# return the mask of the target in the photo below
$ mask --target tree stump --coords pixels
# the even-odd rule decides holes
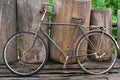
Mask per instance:
[[[106,34],[107,33],[111,34],[112,32],[112,24],[111,20],[112,22],[111,18],[112,20],[111,16],[112,14],[111,9],[103,8],[94,8],[96,9],[92,9],[91,12],[91,21],[90,25],[92,26],[92,25],[100,27],[101,26],[105,27],[109,30],[106,30]],[[101,47],[102,49],[106,49],[107,52],[106,52],[108,55],[107,54],[105,58],[100,58],[98,59],[94,57],[91,57],[91,59],[96,60],[103,61],[104,60],[108,60],[110,58],[111,52],[111,48],[109,42],[109,41],[104,38],[103,37]],[[99,42],[100,42],[101,39],[96,36],[93,36],[89,39],[91,39],[94,45],[98,45],[94,43]],[[103,53],[101,52],[105,50],[101,50],[98,52]],[[97,29],[90,29],[93,30],[99,30]],[[90,49],[89,47],[89,49],[88,52]]]
[[[86,17],[86,20],[84,24],[87,26],[89,26],[90,11],[91,5],[91,0],[54,0],[55,7],[54,9],[56,16],[55,16],[53,21],[56,22],[68,23],[72,22],[71,19],[71,17],[83,18],[84,20]],[[75,27],[73,26],[69,26],[57,25],[53,25],[51,28],[51,36],[52,38],[60,47],[67,55],[73,55],[73,53],[71,52],[72,53],[67,52],[68,46],[69,46],[73,36],[75,29]],[[50,56],[52,60],[59,62],[64,63],[64,58],[58,49],[55,48],[53,44],[50,44]],[[82,49],[86,51],[82,54],[86,54],[87,50],[87,46],[86,44],[87,44],[85,41],[85,46],[84,45],[81,49],[82,51]],[[81,32],[78,32],[75,41],[79,38],[78,37],[82,36]],[[67,62],[74,62],[75,60],[76,59],[71,59]],[[86,58],[84,57],[82,57],[81,60],[82,61]],[[86,33],[88,30],[86,27],[85,29]],[[71,50],[72,52],[74,48],[72,48],[72,50]],[[82,55],[81,53],[80,55]]]
[[[2,52],[3,54],[3,48],[5,44],[5,43],[8,39],[9,37],[16,33],[16,0],[1,0],[0,3],[0,64],[3,63]],[[6,57],[10,60],[8,61],[11,61],[15,59],[15,54],[12,53],[16,50],[15,49],[11,49],[9,52],[9,55]],[[14,58],[11,58],[12,57]]]
[[[40,10],[41,6],[43,0],[17,0],[17,4],[18,16],[18,25],[19,23],[18,27],[19,25],[18,30],[19,32],[26,31],[31,32],[35,32],[35,30],[37,27],[42,16],[42,14],[40,14]],[[26,57],[30,60],[35,60],[35,61],[40,60],[41,57],[45,55],[43,54],[46,53],[45,50],[42,49],[44,48],[40,48],[39,45],[40,45],[38,41],[37,43],[38,44],[34,46],[34,50],[32,52],[31,50],[31,55],[26,55]],[[27,42],[23,42],[23,44],[21,45],[24,50],[28,45],[30,45],[33,38],[33,37],[28,36],[23,40]],[[42,37],[46,44],[47,44],[48,41],[47,40],[43,35],[39,35]],[[44,26],[45,31],[47,31],[47,26]],[[43,52],[41,53],[38,51],[41,50],[43,50]],[[46,16],[45,20],[47,18]],[[33,55],[34,52],[34,57]],[[37,60],[36,59],[37,56]],[[33,57],[30,57],[31,56]]]
[[[119,47],[120,45],[120,10],[118,10],[117,16],[118,14],[117,18],[118,16],[117,25],[118,29],[117,40]],[[120,59],[120,53],[119,51],[118,56]]]

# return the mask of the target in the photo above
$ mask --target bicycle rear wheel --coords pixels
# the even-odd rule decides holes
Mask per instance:
[[[42,68],[45,64],[48,58],[48,53],[47,55],[48,51],[47,48],[44,42],[41,38],[42,37],[38,36],[36,37],[38,38],[34,39],[35,35],[34,33],[28,32],[23,32],[16,34],[11,37],[6,43],[4,47],[3,54],[3,58],[6,65],[9,70],[13,73],[20,76],[30,76],[38,72],[38,71],[42,69]],[[8,56],[9,54],[13,56],[10,57]]]
[[[93,31],[95,32],[90,32],[83,36],[79,41],[76,48],[76,56],[81,56],[78,58],[77,59],[78,65],[86,72],[92,74],[101,74],[106,72],[110,70],[114,65],[116,61],[118,49],[117,50],[117,45],[115,41],[112,37],[105,33],[98,31]],[[87,45],[87,47],[86,45],[87,51],[86,51],[80,47],[83,46],[86,41]],[[81,57],[85,57],[85,60],[84,61],[80,61],[80,59]],[[79,55],[83,53],[87,53],[84,55]]]

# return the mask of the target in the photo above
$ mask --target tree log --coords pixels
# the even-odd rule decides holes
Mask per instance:
[[[91,21],[90,25],[92,26],[92,25],[100,27],[101,26],[106,27],[107,28],[106,33],[107,33],[111,34],[112,32],[112,24],[111,20],[112,22],[111,18],[112,20],[111,16],[112,14],[111,9],[103,8],[94,8],[96,9],[92,9],[91,14]],[[111,52],[111,48],[109,42],[109,41],[104,38],[102,40],[101,48],[100,46],[101,50],[98,52],[103,53],[104,49],[103,51],[104,48],[106,52],[107,50],[106,54],[107,52],[108,56],[107,54],[105,58],[100,58],[98,59],[94,57],[91,57],[91,59],[96,60],[102,61],[103,60],[108,60],[110,57]],[[99,37],[95,36],[94,36],[90,38],[94,44],[94,45],[98,45],[94,43],[100,42],[101,39]],[[90,51],[90,47],[89,50],[87,51]],[[96,30],[98,29],[93,29]]]
[[[87,26],[89,26],[90,11],[91,5],[90,7],[91,1],[92,0],[54,0],[55,7],[54,9],[56,16],[55,16],[53,21],[55,22],[59,22],[68,23],[72,22],[71,19],[71,17],[81,18],[86,19],[84,24]],[[64,52],[68,55],[73,55],[73,52],[69,53],[68,51],[67,53],[68,46],[69,46],[73,36],[75,29],[75,27],[73,26],[68,26],[58,25],[54,25],[53,27],[52,25],[51,32],[51,36],[52,38]],[[64,63],[64,58],[58,49],[55,48],[53,44],[50,44],[50,56],[52,60],[59,62]],[[75,41],[77,41],[78,37],[82,36],[81,32],[78,32]],[[85,50],[85,53],[82,54],[86,54],[87,49],[87,45],[86,45],[81,48],[81,49]],[[67,62],[74,62],[75,60],[76,59],[72,59]],[[82,57],[81,60],[82,61],[86,58],[84,57]],[[88,31],[85,27],[85,31],[87,32]],[[71,51],[75,50],[74,49],[73,47]],[[82,55],[81,53],[80,55]]]
[[[11,38],[9,37],[16,33],[16,0],[0,0],[0,63],[3,63],[2,52],[3,54],[3,47],[5,44],[5,42],[9,39],[7,38]],[[12,53],[15,51],[15,47],[13,50],[12,48],[9,52],[8,50],[9,54],[7,57],[7,60],[8,58],[10,62],[11,60],[15,59],[15,54]],[[14,58],[11,58],[12,57]]]
[[[37,27],[42,16],[40,13],[40,11],[41,5],[43,0],[17,0],[18,17],[18,25],[19,23],[18,27],[19,25],[18,30],[19,32],[26,31],[31,32],[35,32],[35,30]],[[30,59],[32,60],[36,60],[34,61],[40,60],[41,56],[45,55],[43,54],[46,53],[45,50],[41,50],[44,48],[38,46],[40,45],[38,41],[37,43],[38,44],[34,46],[34,50],[32,52],[31,50],[31,55],[26,55],[26,56],[30,61]],[[32,38],[27,36],[27,37],[24,38],[24,41],[27,41],[22,43],[24,44],[21,45],[24,50],[29,44],[30,46],[33,36]],[[46,44],[47,44],[48,41],[47,40],[44,36],[40,34],[41,38],[42,37]],[[47,31],[47,26],[44,26],[45,31]],[[41,53],[40,53],[39,50],[45,51]],[[34,57],[33,55],[34,52]]]

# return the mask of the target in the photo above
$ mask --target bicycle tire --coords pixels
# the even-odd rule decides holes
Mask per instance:
[[[33,39],[35,35],[35,33],[29,32],[21,32],[17,34],[16,34],[9,38],[4,47],[3,52],[3,59],[7,68],[13,73],[19,76],[30,76],[35,74],[42,69],[45,64],[46,64],[48,57],[48,51],[47,47],[45,43],[40,36],[37,35],[37,37],[32,48],[30,50],[26,51],[27,48],[28,50],[31,46]],[[11,55],[10,57],[7,55]],[[43,52],[44,50],[44,54]],[[24,52],[25,51],[27,52]]]
[[[83,58],[84,56],[84,60],[82,60],[84,61],[80,60],[80,58],[81,57],[77,58],[77,60],[79,67],[80,67],[86,72],[90,74],[102,74],[108,72],[114,65],[116,61],[117,57],[118,50],[118,46],[114,38],[113,38],[109,35],[106,33],[104,33],[100,31],[92,31],[94,32],[90,32],[83,36],[81,38],[78,42],[77,46],[76,47],[76,56],[80,56]],[[86,48],[88,50],[82,50],[81,48],[82,44],[83,46],[85,42],[87,43]],[[83,55],[79,55],[83,53],[84,53],[86,54]],[[103,44],[106,45],[104,48]],[[94,40],[93,39],[93,38],[97,40],[96,41]],[[112,50],[108,50],[108,48],[110,49]]]

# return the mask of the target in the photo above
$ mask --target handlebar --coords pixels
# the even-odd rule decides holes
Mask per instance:
[[[40,13],[44,13],[46,9],[46,12],[51,14],[54,15],[55,15],[55,13],[47,10],[48,5],[49,6],[52,6],[54,9],[54,4],[49,4],[51,3],[44,2],[41,7],[40,12]]]
[[[44,2],[43,5],[45,5],[54,7],[54,4],[51,4],[47,2]]]

